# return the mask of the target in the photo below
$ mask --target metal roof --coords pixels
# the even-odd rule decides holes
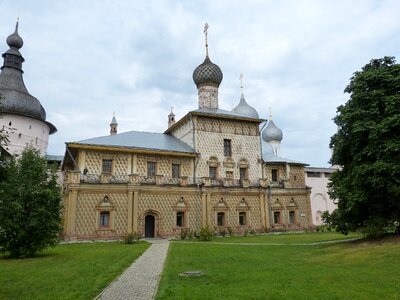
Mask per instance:
[[[135,131],[126,132],[117,134],[98,137],[75,142],[67,143],[68,144],[74,144],[89,145],[121,148],[132,149],[141,149],[171,152],[192,153],[196,153],[193,148],[176,138],[170,135],[162,133],[141,132]]]
[[[335,168],[329,167],[331,168],[319,167],[305,167],[304,171],[305,170],[307,172],[311,172],[328,173],[333,173],[337,171],[338,169],[339,168]]]
[[[259,119],[259,117],[258,113],[255,108],[254,108],[247,103],[245,99],[244,95],[242,92],[241,97],[239,104],[231,111],[240,115],[241,115],[256,119]]]
[[[256,120],[260,122],[265,121],[262,119],[256,118],[241,114],[233,112],[220,109],[204,108],[200,108],[190,112],[191,113],[201,114],[210,115],[221,116],[226,117],[230,117],[242,119]]]

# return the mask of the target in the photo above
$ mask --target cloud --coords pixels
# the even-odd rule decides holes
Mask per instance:
[[[248,103],[257,109],[261,117],[267,118],[271,106],[275,123],[284,132],[282,150],[286,157],[318,166],[327,166],[330,154],[329,139],[336,129],[332,121],[337,107],[349,98],[343,91],[353,73],[373,58],[398,54],[400,47],[398,32],[400,25],[400,3],[396,1],[319,1],[247,1],[245,6],[242,1],[151,1],[138,3],[134,1],[79,1],[42,1],[29,2],[18,0],[0,2],[0,50],[7,51],[5,39],[12,32],[16,14],[21,16],[20,33],[25,42],[21,51],[26,60],[23,66],[25,81],[29,91],[40,100],[47,112],[47,119],[58,127],[58,132],[50,138],[48,153],[61,155],[64,151],[64,142],[80,140],[107,134],[114,110],[119,124],[119,132],[131,130],[163,132],[167,125],[167,116],[172,105],[178,119],[197,106],[197,92],[192,80],[192,71],[204,58],[204,43],[203,28],[205,21],[209,23],[209,45],[211,59],[221,67],[225,77],[219,91],[221,108],[230,110],[239,103],[240,91],[239,74],[244,73],[245,96]]]

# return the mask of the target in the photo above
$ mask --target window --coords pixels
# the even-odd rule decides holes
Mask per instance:
[[[276,169],[272,169],[271,172],[272,181],[275,182],[279,181],[278,180],[278,170]]]
[[[220,212],[218,213],[217,214],[217,225],[220,226],[225,226],[225,214],[224,212]]]
[[[239,169],[240,175],[240,180],[243,180],[248,179],[248,168],[241,168]]]
[[[180,164],[172,164],[172,177],[175,178],[179,178],[180,176]]]
[[[231,140],[227,139],[224,139],[224,156],[231,156],[232,154],[231,144]]]
[[[280,222],[280,212],[274,212],[274,222],[275,224],[279,224]]]
[[[330,178],[331,177],[331,173],[324,173],[324,177],[326,178]]]
[[[112,171],[112,160],[108,159],[103,159],[102,162],[102,173],[111,173]]]
[[[111,212],[105,211],[104,211],[100,213],[100,227],[109,227],[110,213]]]
[[[209,167],[209,177],[212,179],[216,179],[217,177],[217,167]]]
[[[289,214],[289,222],[290,224],[294,224],[295,222],[295,213],[294,211],[290,211]]]
[[[229,179],[233,179],[233,172],[231,171],[226,171],[226,178]]]
[[[177,212],[176,215],[176,226],[179,227],[184,227],[184,212]]]
[[[242,225],[246,225],[246,212],[239,212],[239,225],[244,226]]]
[[[147,165],[147,175],[148,177],[152,177],[156,176],[156,171],[157,163],[155,162],[148,162]]]
[[[317,178],[321,177],[320,174],[320,172],[307,172],[307,177],[313,177]]]

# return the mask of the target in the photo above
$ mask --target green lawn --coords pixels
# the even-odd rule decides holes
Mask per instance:
[[[331,244],[313,245],[295,245],[301,242],[313,242],[340,239],[344,237],[335,233],[313,233],[251,237],[214,239],[214,242],[226,242],[231,240],[231,245],[202,242],[196,243],[175,242],[170,245],[169,255],[160,284],[157,299],[341,299],[400,299],[400,236],[382,241],[362,241]],[[205,275],[201,277],[179,277],[180,272],[201,270]],[[238,245],[237,242],[253,243],[266,243],[265,245]],[[286,245],[267,245],[267,243],[285,243]]]
[[[61,245],[47,250],[37,257],[19,260],[9,259],[4,256],[0,256],[0,299],[91,299],[98,294],[138,257],[149,247],[148,243],[142,242],[130,245],[114,242],[108,243],[93,243]]]

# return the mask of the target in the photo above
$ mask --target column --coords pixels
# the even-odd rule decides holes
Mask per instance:
[[[131,233],[132,233],[133,217],[133,193],[132,191],[128,191],[128,215],[127,230],[128,234]]]
[[[139,208],[139,191],[134,191],[133,196],[133,232],[139,232],[138,227]]]

